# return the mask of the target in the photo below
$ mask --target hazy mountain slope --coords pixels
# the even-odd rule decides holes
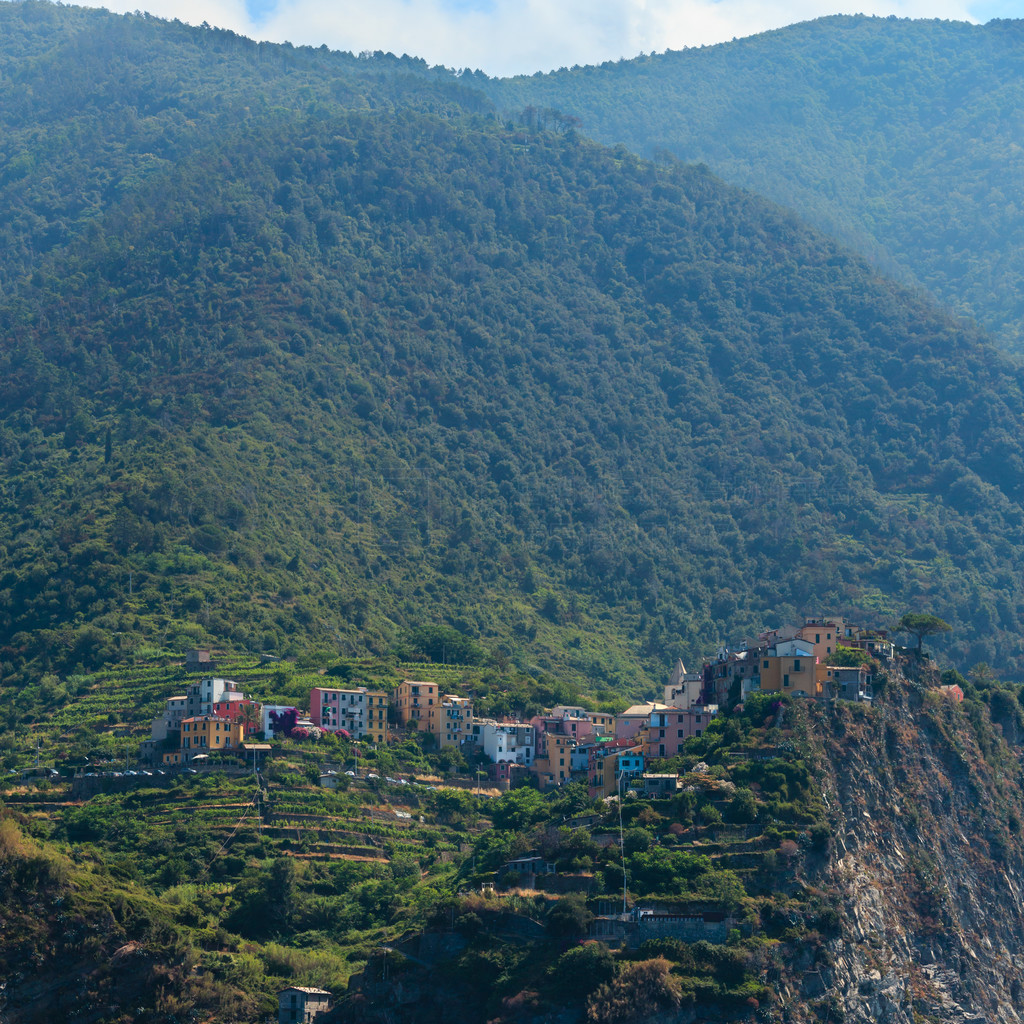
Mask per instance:
[[[418,624],[446,624],[484,641],[494,656],[557,670],[592,685],[641,688],[675,652],[696,659],[718,642],[818,607],[884,620],[908,607],[928,607],[955,623],[957,652],[1016,670],[1021,593],[1024,410],[1018,374],[982,341],[892,287],[791,217],[692,168],[657,168],[566,136],[508,130],[482,113],[482,100],[458,87],[395,75],[354,74],[314,52],[273,60],[235,40],[230,61],[203,56],[219,34],[173,26],[165,53],[159,22],[89,15],[79,49],[103,65],[109,31],[141,33],[145,44],[117,45],[125,66],[101,75],[61,119],[55,64],[68,62],[59,32],[48,57],[9,65],[46,112],[34,129],[29,107],[5,114],[22,147],[1,168],[0,202],[13,213],[0,331],[2,603],[5,673],[32,659],[67,669],[96,664],[119,649],[205,640],[239,647],[383,649]],[[138,78],[152,83],[152,118],[184,126],[172,160],[135,174],[132,154],[151,152]],[[105,181],[90,211],[55,210],[37,196],[62,174],[84,194]],[[25,6],[3,17],[82,18],[80,11]],[[54,159],[65,138],[79,139],[77,173]],[[274,103],[246,92],[258,70]],[[28,156],[32,172],[14,177],[10,164]]]
[[[1024,78],[1020,56],[1024,21],[995,21],[984,27],[954,22],[835,16],[712,47],[679,51],[530,77],[479,82],[502,108],[553,107],[582,120],[582,130],[605,143],[623,143],[648,157],[664,149],[687,161],[703,161],[720,176],[788,205],[815,224],[863,253],[884,271],[919,284],[958,314],[974,316],[1019,351],[1024,325],[1021,282],[1024,277],[1024,216],[1016,183],[1022,178]]]

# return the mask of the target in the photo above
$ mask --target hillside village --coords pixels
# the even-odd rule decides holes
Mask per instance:
[[[505,790],[530,782],[542,791],[557,788],[572,780],[585,780],[590,798],[613,797],[625,783],[656,792],[668,785],[670,778],[646,770],[654,762],[678,756],[689,738],[699,737],[723,707],[735,707],[754,693],[775,693],[820,700],[872,701],[873,666],[890,662],[897,650],[885,630],[863,628],[837,617],[806,618],[802,625],[768,630],[732,649],[722,648],[714,659],[692,673],[679,661],[664,688],[663,700],[635,704],[615,715],[578,706],[558,705],[527,720],[498,720],[476,714],[473,696],[445,692],[440,683],[406,678],[394,690],[316,686],[310,689],[308,709],[261,702],[232,680],[209,675],[187,686],[185,693],[168,699],[164,713],[153,722],[151,737],[141,745],[140,761],[165,767],[186,766],[222,753],[258,757],[269,751],[268,741],[279,735],[301,739],[329,734],[374,747],[413,737],[427,749],[455,748],[469,761],[485,768],[489,781]],[[192,652],[192,667],[210,665],[209,652]]]
[[[88,767],[68,782],[8,783],[7,800],[25,822],[43,822],[75,857],[108,857],[174,895],[189,890],[181,919],[209,924],[195,942],[204,984],[232,985],[280,1021],[345,1019],[371,1005],[381,1009],[371,1020],[403,1019],[424,1001],[436,1020],[451,1019],[448,988],[487,1004],[479,1019],[513,1021],[502,1000],[530,990],[548,1007],[597,999],[596,988],[564,988],[578,948],[628,979],[631,964],[662,956],[678,966],[680,999],[738,1016],[771,1003],[777,977],[762,955],[769,946],[799,960],[801,984],[825,1013],[826,952],[841,934],[841,899],[826,877],[830,853],[872,839],[874,825],[862,826],[861,788],[830,772],[823,742],[872,761],[887,750],[878,732],[905,720],[908,699],[923,702],[937,721],[960,720],[962,693],[914,650],[896,646],[885,633],[824,617],[768,631],[719,651],[695,672],[677,662],[658,700],[598,710],[572,699],[516,718],[491,715],[495,692],[474,685],[462,667],[402,664],[394,687],[379,685],[385,667],[351,664],[297,677],[270,658],[216,661],[202,650],[156,673],[139,726],[159,709],[135,772],[96,772]],[[301,968],[279,963],[278,942],[300,934]],[[331,946],[330,971],[305,947],[309,934]],[[491,956],[510,979],[500,985],[480,966]],[[164,696],[183,668],[194,674],[176,695]],[[939,910],[913,889],[922,914],[938,921]],[[255,949],[262,959],[254,974],[237,973]],[[141,939],[127,927],[118,933],[118,950]],[[275,704],[248,690],[274,693]]]

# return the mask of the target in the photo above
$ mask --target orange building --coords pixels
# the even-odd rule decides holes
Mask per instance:
[[[824,683],[832,673],[823,663],[818,661],[814,642],[801,639],[794,639],[779,642],[761,655],[760,678],[760,692],[802,693],[813,698],[824,694]]]
[[[399,725],[406,726],[412,722],[416,723],[416,727],[419,731],[430,732],[436,736],[440,733],[438,728],[440,701],[439,685],[435,683],[410,680],[405,680],[397,687],[394,697],[394,705]]]
[[[576,740],[570,736],[549,732],[545,732],[538,740],[537,754],[534,759],[532,770],[537,775],[540,788],[557,787],[570,780],[571,774],[571,751],[577,744]]]

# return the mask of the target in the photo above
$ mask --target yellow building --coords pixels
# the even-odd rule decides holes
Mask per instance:
[[[244,724],[240,721],[234,721],[215,715],[203,715],[184,719],[181,724],[181,761],[189,761],[199,754],[206,754],[222,751],[234,751],[240,749],[244,738]]]
[[[596,751],[592,757],[588,772],[588,792],[591,797],[606,798],[620,794],[622,786],[628,786],[628,780],[638,777],[644,770],[645,760],[639,745],[632,746],[612,746],[606,751]],[[625,776],[626,780],[620,784],[620,776]]]
[[[387,729],[388,695],[383,691],[367,691],[366,695],[367,715],[363,737],[373,743],[384,743],[386,739]]]
[[[834,653],[844,637],[849,635],[854,631],[840,618],[815,618],[805,620],[805,624],[797,631],[796,636],[801,639],[814,644],[815,653],[820,662],[824,662],[828,656]]]
[[[443,697],[438,720],[439,728],[437,735],[439,747],[459,746],[472,736],[473,714],[473,703],[471,699],[448,694]]]

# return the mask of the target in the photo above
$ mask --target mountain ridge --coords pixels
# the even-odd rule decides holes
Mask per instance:
[[[962,22],[834,15],[725,43],[510,79],[476,78],[476,82],[502,109],[519,110],[528,105],[557,108],[581,121],[581,129],[606,144],[624,143],[648,158],[663,150],[684,160],[705,162],[720,176],[796,210],[803,218],[867,257],[885,272],[934,296],[955,314],[978,319],[1011,350],[1018,348],[1024,313],[1015,299],[1024,269],[1018,260],[1021,211],[1005,184],[1019,178],[1022,128],[1016,116],[1024,83],[1017,55],[1024,22],[997,19],[981,27]]]

